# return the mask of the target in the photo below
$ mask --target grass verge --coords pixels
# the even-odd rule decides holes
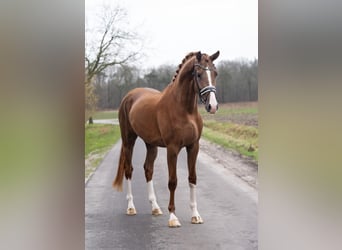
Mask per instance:
[[[211,121],[204,121],[204,127],[202,135],[206,139],[210,141],[220,145],[226,148],[235,150],[241,154],[253,158],[251,159],[258,160],[258,129],[254,127],[231,123]]]
[[[202,106],[199,110],[204,122],[204,126],[202,135],[205,139],[229,149],[233,149],[241,154],[249,157],[257,161],[258,159],[258,102],[242,102],[240,103],[232,103],[220,104],[218,112],[214,115],[208,114]]]
[[[241,154],[258,161],[258,134],[257,121],[258,109],[257,102],[249,103],[237,103],[221,104],[218,112],[214,115],[208,114],[205,110],[203,106],[198,107],[204,121],[204,126],[202,135],[205,139],[229,149],[233,149]],[[90,126],[86,124],[86,177],[93,171],[94,171],[112,145],[114,145],[120,136],[119,126],[94,124]],[[118,117],[118,110],[109,110],[107,111],[98,111],[93,115],[93,119],[97,120],[104,119],[114,119]]]
[[[114,119],[118,118],[118,111],[116,110],[109,110],[107,111],[99,111],[95,112],[93,116],[92,116],[94,120],[109,119]]]
[[[85,179],[94,171],[110,148],[119,140],[120,136],[120,131],[119,126],[115,125],[107,124],[94,124],[88,125],[88,123],[85,127]]]

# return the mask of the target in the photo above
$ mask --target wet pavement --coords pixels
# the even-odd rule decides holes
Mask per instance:
[[[144,143],[139,138],[134,149],[133,160],[134,173],[133,173],[132,188],[137,215],[129,216],[125,215],[127,206],[125,181],[123,192],[118,192],[112,188],[111,184],[116,174],[117,165],[121,144],[116,144],[104,159],[99,167],[86,184],[85,197],[85,225],[86,249],[207,249],[226,249],[233,250],[237,249],[246,250],[258,248],[257,217],[257,191],[226,170],[217,165],[210,156],[203,153],[199,153],[197,168],[197,200],[199,212],[205,224],[197,225],[190,224],[191,212],[189,207],[190,193],[187,179],[188,175],[185,150],[183,149],[179,155],[177,168],[178,184],[175,195],[176,214],[182,224],[181,228],[171,228],[167,226],[169,217],[167,208],[169,199],[168,182],[168,174],[166,160],[166,152],[165,148],[160,148],[155,164],[153,181],[158,202],[164,214],[156,217],[151,215],[151,207],[147,197],[147,187],[144,176],[143,165],[146,151]]]

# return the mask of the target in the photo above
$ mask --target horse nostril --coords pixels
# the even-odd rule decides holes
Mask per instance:
[[[210,112],[211,108],[211,104],[208,105],[208,110],[206,111]]]

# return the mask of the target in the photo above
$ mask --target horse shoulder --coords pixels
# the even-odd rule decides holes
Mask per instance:
[[[202,130],[203,124],[202,119],[199,115],[179,114],[174,113],[173,110],[168,110],[161,107],[158,111],[157,118],[159,129],[161,133],[161,137],[162,137],[166,145],[169,144],[174,144],[183,146],[191,144],[199,140]]]
[[[187,121],[184,125],[183,129],[182,129],[184,141],[184,144],[187,145],[191,144],[194,142],[199,140],[202,132],[203,125],[202,118],[198,115],[189,115]]]

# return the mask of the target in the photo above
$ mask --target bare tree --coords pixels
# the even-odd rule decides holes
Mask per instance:
[[[90,27],[86,21],[85,68],[86,119],[95,110],[97,101],[96,95],[94,91],[93,81],[95,76],[105,71],[108,67],[118,65],[124,65],[137,59],[142,48],[142,42],[136,33],[127,29],[128,25],[127,13],[126,10],[118,6],[114,7],[104,6],[98,17],[98,24],[94,27]]]

